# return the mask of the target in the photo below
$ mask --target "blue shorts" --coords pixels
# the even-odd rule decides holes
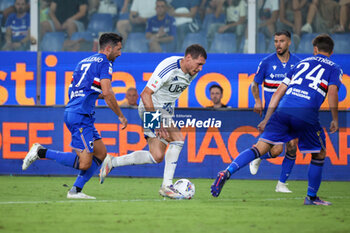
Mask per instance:
[[[69,112],[65,111],[64,114],[64,121],[72,136],[72,140],[70,146],[75,149],[82,151],[85,149],[89,152],[93,152],[93,143],[95,140],[102,139],[98,132],[94,126],[94,122],[95,120],[93,116],[87,115],[78,114],[73,112]]]
[[[286,113],[276,111],[271,117],[266,125],[264,132],[260,136],[259,140],[273,145],[285,143],[295,138],[299,138],[298,144],[299,150],[303,153],[317,153],[321,151],[321,149],[325,149],[325,135],[323,130],[319,123],[313,124],[313,125]]]

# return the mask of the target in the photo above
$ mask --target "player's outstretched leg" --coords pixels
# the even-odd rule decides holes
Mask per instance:
[[[254,145],[254,147],[247,149],[238,155],[234,161],[226,168],[226,170],[219,172],[216,179],[213,184],[212,183],[211,190],[212,196],[217,197],[219,196],[223,186],[228,179],[229,179],[231,175],[238,171],[241,168],[247,165],[252,161],[257,158],[261,156],[257,148]]]
[[[174,185],[164,186],[162,185],[159,191],[159,193],[161,196],[173,199],[185,199],[185,197],[178,192],[173,186]]]
[[[34,143],[29,151],[23,161],[22,168],[22,170],[26,170],[32,163],[40,158],[38,154],[39,149],[43,149],[45,148],[38,143]]]
[[[259,167],[262,161],[262,159],[260,158],[258,158],[254,160],[249,164],[250,173],[253,175],[257,174]]]
[[[268,152],[267,153],[256,159],[252,161],[249,165],[250,173],[253,175],[257,174],[258,171],[261,163],[263,159],[264,160],[267,159],[272,158],[271,154],[272,153]]]
[[[219,196],[223,187],[225,183],[230,177],[231,174],[230,173],[228,170],[223,170],[225,171],[220,171],[217,176],[216,180],[214,182],[211,187],[211,192],[212,196],[217,197]]]
[[[109,174],[113,167],[112,162],[112,156],[108,154],[107,155],[104,160],[101,166],[99,177],[99,180],[100,184],[103,184],[105,177]]]
[[[87,195],[84,193],[75,189],[78,187],[73,186],[73,188],[72,189],[68,191],[67,196],[68,199],[96,199],[96,197],[91,196]]]
[[[109,174],[112,169],[112,168],[117,167],[130,165],[147,164],[155,164],[156,162],[153,158],[149,151],[145,151],[143,150],[141,151],[135,151],[129,154],[117,157],[112,157],[111,155],[107,155],[102,164],[101,167],[99,177],[100,175],[100,183],[101,185],[108,174]]]
[[[311,162],[309,166],[308,175],[308,185],[307,196],[304,201],[304,205],[324,205],[326,206],[331,205],[331,202],[324,201],[320,199],[317,195],[318,190],[320,186],[322,179],[322,172],[324,163],[324,159],[318,159],[312,158]]]

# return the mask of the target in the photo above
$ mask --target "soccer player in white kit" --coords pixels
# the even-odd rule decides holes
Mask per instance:
[[[202,69],[206,61],[207,57],[205,49],[197,44],[189,46],[186,50],[184,57],[178,56],[172,56],[163,60],[156,68],[141,94],[141,98],[138,109],[141,119],[144,120],[144,112],[155,112],[163,117],[170,121],[174,113],[175,102],[192,81]],[[144,128],[144,133],[149,146],[149,151],[142,150],[118,157],[107,156],[101,166],[100,177],[101,185],[112,168],[129,165],[159,163],[163,161],[165,156],[165,165],[162,185],[159,191],[160,195],[174,199],[180,199],[185,198],[173,188],[173,178],[177,163],[178,158],[184,144],[184,139],[180,130],[174,126],[168,123],[167,127],[161,127],[153,130],[148,128]],[[166,150],[168,144],[170,147]]]

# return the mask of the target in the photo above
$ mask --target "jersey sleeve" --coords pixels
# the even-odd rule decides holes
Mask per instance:
[[[293,68],[289,70],[289,71],[286,75],[282,82],[283,83],[288,86],[292,78],[295,71],[295,67],[297,66],[294,66]]]
[[[333,72],[330,73],[330,78],[328,84],[329,85],[335,85],[339,88],[340,88],[342,80],[343,72],[341,68],[340,67],[336,67],[333,71]]]
[[[112,63],[108,62],[104,62],[101,64],[100,79],[110,79],[111,81],[112,77],[113,70],[112,66]]]
[[[262,84],[265,78],[265,73],[266,67],[265,63],[266,63],[264,59],[263,61],[261,61],[257,69],[254,79],[255,82],[259,84]]]
[[[169,71],[172,66],[172,65],[167,62],[164,59],[156,68],[148,82],[146,86],[150,88],[153,92],[155,92],[162,87],[164,83],[168,80],[170,76],[169,75],[170,72]]]

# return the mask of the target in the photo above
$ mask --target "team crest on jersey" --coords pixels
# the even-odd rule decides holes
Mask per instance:
[[[277,66],[275,65],[274,64],[273,69],[276,70]]]

